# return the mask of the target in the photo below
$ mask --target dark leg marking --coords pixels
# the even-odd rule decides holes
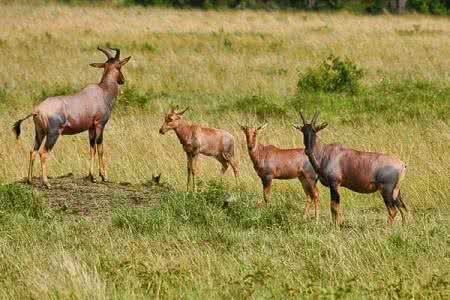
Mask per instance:
[[[271,193],[272,177],[270,176],[264,176],[260,179],[262,180],[263,188],[263,195],[265,203],[266,204],[268,203],[271,197]]]
[[[339,185],[335,183],[331,183],[333,184],[330,184],[331,207],[331,211],[334,223],[337,226],[341,224],[340,200],[339,187]]]
[[[96,139],[96,133],[95,128],[90,128],[88,133],[89,133],[90,154],[90,166],[88,178],[89,179],[93,182],[95,182],[95,178],[93,173],[94,167],[95,156],[96,154],[97,148],[95,143]]]

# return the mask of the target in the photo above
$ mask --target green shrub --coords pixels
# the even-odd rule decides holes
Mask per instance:
[[[9,213],[18,213],[35,218],[39,218],[43,216],[47,208],[42,199],[33,195],[31,188],[27,186],[15,184],[8,184],[6,185],[0,185],[0,210]]]
[[[288,109],[277,103],[271,98],[263,96],[255,96],[246,96],[239,99],[233,103],[221,105],[218,109],[220,111],[232,111],[242,113],[247,113],[254,114],[260,119],[264,119],[272,117],[284,117],[288,114]]]
[[[411,0],[409,1],[408,2],[408,6],[422,13],[430,13],[440,15],[444,15],[448,13],[450,8],[450,1],[446,0]]]
[[[353,94],[357,92],[360,86],[359,81],[363,75],[363,71],[348,59],[343,60],[331,54],[320,66],[315,69],[310,68],[305,73],[300,75],[297,85],[299,92],[306,90],[307,91],[320,92],[318,91],[329,92],[349,92]]]
[[[387,6],[387,0],[373,0],[375,1],[370,1],[369,5],[367,6],[366,11],[371,14],[379,14],[383,12],[383,11]]]
[[[329,121],[333,118],[335,118],[334,122],[358,124],[383,120],[385,122],[393,123],[404,122],[408,120],[420,121],[433,120],[439,119],[445,121],[450,119],[450,87],[447,85],[441,86],[431,82],[423,81],[405,81],[397,82],[384,81],[371,87],[366,87],[361,89],[357,96],[346,93],[333,94],[325,93],[318,93],[307,91],[303,93],[299,93],[288,102],[288,106],[295,112],[302,110],[310,114],[320,108],[323,118]]]
[[[141,107],[145,106],[149,104],[151,99],[155,96],[152,92],[147,91],[143,91],[140,89],[136,87],[128,85],[126,85],[122,88],[122,92],[120,95],[117,100],[117,102],[121,106],[136,106]]]

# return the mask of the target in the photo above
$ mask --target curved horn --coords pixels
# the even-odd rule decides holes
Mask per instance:
[[[98,50],[102,52],[106,55],[108,59],[112,59],[113,57],[111,53],[107,50],[98,46],[97,49]]]
[[[182,111],[181,112],[177,112],[177,114],[182,115],[190,108],[189,106],[187,107]]]
[[[304,126],[305,124],[306,126],[306,122],[302,111],[300,111],[300,116]]]
[[[257,128],[257,130],[263,130],[266,126],[267,128],[268,123],[266,123],[262,125]]]
[[[311,121],[311,123],[314,127],[316,122],[317,121],[320,114],[321,113],[317,111],[314,115]]]
[[[116,51],[116,55],[115,55],[114,59],[119,59],[120,57],[120,49],[118,48],[108,48],[115,51]]]

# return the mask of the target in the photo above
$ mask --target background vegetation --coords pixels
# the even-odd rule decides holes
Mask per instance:
[[[2,4],[0,23],[0,185],[0,297],[5,298],[215,298],[449,298],[450,122],[449,19],[422,15],[376,16],[278,11],[209,11],[132,7]],[[407,226],[394,225],[393,229],[385,229],[386,213],[380,195],[362,195],[343,190],[344,227],[339,230],[331,226],[328,191],[320,186],[321,220],[302,219],[305,200],[298,181],[274,182],[274,198],[267,208],[255,209],[256,202],[261,199],[261,187],[250,162],[237,121],[251,125],[267,121],[270,125],[258,139],[283,147],[301,147],[301,138],[291,127],[301,108],[309,115],[319,109],[330,126],[322,134],[323,142],[340,142],[361,150],[386,152],[401,158],[409,165],[402,187],[410,212]],[[48,192],[14,183],[25,176],[32,139],[32,121],[24,121],[22,140],[16,141],[11,131],[12,123],[49,95],[73,93],[87,84],[99,80],[101,73],[87,64],[104,61],[104,55],[95,49],[97,45],[116,45],[133,58],[123,71],[127,80],[105,133],[105,148],[110,180],[143,183],[159,172],[168,189],[148,192],[144,199],[119,192],[107,185],[97,184],[102,196],[70,181]],[[242,175],[237,185],[230,173],[220,179],[218,163],[208,159],[200,160],[200,187],[198,193],[185,193],[185,156],[174,134],[158,135],[164,112],[174,105],[193,107],[185,118],[229,130],[236,138]],[[87,133],[60,138],[48,162],[51,177],[73,172],[77,178],[87,175],[89,152]]]
[[[450,2],[447,0],[35,0],[34,3],[59,3],[75,5],[85,4],[96,5],[106,5],[129,6],[137,5],[144,6],[167,6],[181,8],[201,8],[205,9],[218,8],[249,9],[267,9],[271,10],[286,9],[328,11],[346,10],[358,13],[378,14],[383,13],[403,13],[405,10],[428,14],[445,15],[449,13],[450,9]],[[1,0],[0,2],[10,3],[19,2],[25,3],[28,1],[20,0]]]

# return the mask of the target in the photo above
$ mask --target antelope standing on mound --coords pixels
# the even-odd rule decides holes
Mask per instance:
[[[404,224],[405,218],[403,210],[408,211],[402,199],[399,184],[404,175],[406,166],[401,160],[384,154],[371,152],[363,152],[351,149],[341,144],[321,144],[319,138],[318,132],[326,127],[327,123],[315,125],[320,113],[316,112],[311,123],[307,123],[302,113],[300,115],[304,126],[294,125],[294,127],[302,132],[306,155],[307,155],[322,184],[330,188],[331,200],[331,211],[333,220],[336,226],[341,224],[340,196],[339,191],[340,185],[353,191],[361,193],[371,193],[380,191],[384,200],[388,213],[387,223],[391,226],[399,208]]]
[[[257,144],[257,133],[265,128],[267,123],[257,128],[249,127],[240,125],[241,128],[245,135],[247,144],[248,152],[253,164],[255,171],[262,181],[263,189],[263,196],[266,205],[271,197],[271,187],[273,179],[291,179],[298,178],[301,183],[306,196],[307,201],[304,216],[307,217],[312,199],[314,200],[315,208],[315,218],[318,219],[319,207],[319,203],[318,190],[316,186],[317,180],[317,176],[308,159],[304,152],[304,149],[281,149],[271,145]]]
[[[125,80],[120,68],[129,61],[131,57],[120,60],[120,50],[116,48],[106,49],[98,47],[107,57],[107,61],[103,63],[93,63],[89,65],[104,70],[100,83],[89,85],[75,95],[49,97],[33,109],[32,113],[16,122],[12,128],[19,139],[21,122],[32,116],[35,126],[34,146],[30,153],[28,176],[28,182],[32,184],[32,173],[36,152],[39,152],[42,169],[43,184],[49,187],[46,160],[47,155],[52,149],[60,135],[73,135],[88,130],[90,145],[90,162],[89,179],[96,181],[93,174],[95,154],[98,149],[99,163],[99,174],[103,181],[107,180],[103,154],[103,131],[110,117],[114,103],[118,93],[118,85],[123,84]],[[116,51],[115,57],[110,50]]]
[[[189,107],[179,113],[176,109],[171,109],[165,116],[164,122],[159,131],[160,134],[164,134],[170,130],[174,130],[187,156],[187,189],[189,189],[192,174],[192,189],[195,190],[195,177],[197,174],[197,161],[199,154],[212,157],[219,161],[222,165],[221,176],[225,173],[230,164],[236,178],[239,174],[238,164],[234,156],[234,139],[231,134],[224,130],[204,127],[195,124],[191,124],[183,119],[183,115]]]

